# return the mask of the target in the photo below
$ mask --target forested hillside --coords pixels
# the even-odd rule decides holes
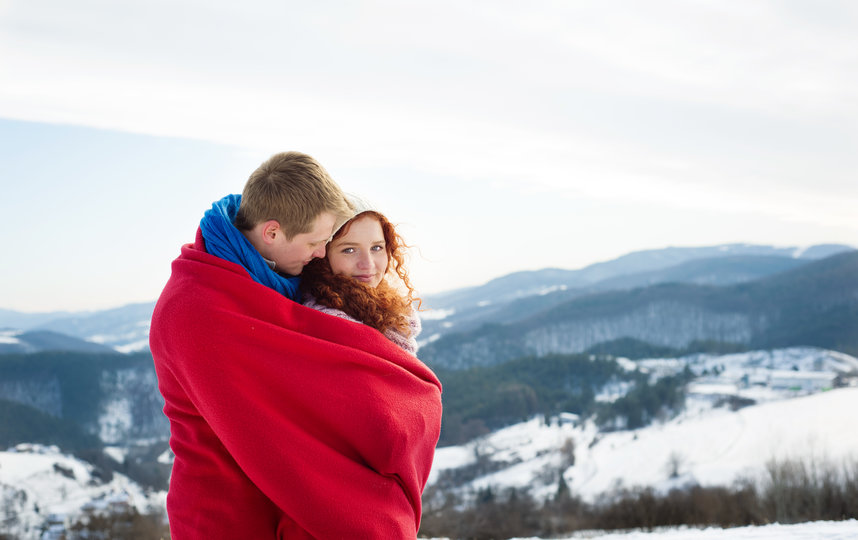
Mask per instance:
[[[588,355],[550,355],[539,359],[528,357],[515,360],[500,365],[460,370],[439,369],[437,373],[444,386],[444,413],[440,445],[458,444],[538,414],[548,417],[564,412],[587,417],[595,414],[602,425],[609,428],[619,417],[623,426],[632,428],[644,426],[659,413],[671,411],[683,401],[685,384],[690,378],[690,372],[685,372],[653,380],[633,366],[623,365],[608,357],[601,358]],[[616,399],[599,401],[599,396],[614,392],[623,395]]]
[[[147,352],[130,355],[69,352],[39,352],[41,353],[0,355],[0,398],[38,411],[57,421],[76,426],[81,431],[99,438],[104,443],[130,443],[143,439],[164,438],[168,437],[168,423],[162,412],[163,402],[159,393],[151,357]],[[23,421],[23,415],[18,415],[21,421],[2,424],[2,435],[7,444],[15,442],[34,442],[28,439],[29,430],[36,427]],[[31,420],[43,417],[30,413]]]

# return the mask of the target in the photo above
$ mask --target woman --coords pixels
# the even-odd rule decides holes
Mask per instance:
[[[412,307],[415,301],[419,302],[410,283],[404,263],[406,247],[394,227],[386,217],[358,199],[351,199],[357,213],[335,233],[327,246],[325,258],[313,261],[304,268],[301,279],[301,288],[305,305],[332,315],[362,323],[375,328],[408,353],[416,355],[418,346],[415,338],[421,329],[420,321]]]

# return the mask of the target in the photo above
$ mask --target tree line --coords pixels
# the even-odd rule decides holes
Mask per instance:
[[[604,496],[594,502],[586,502],[576,496],[561,477],[554,497],[542,502],[535,500],[526,490],[513,488],[501,489],[490,487],[481,489],[466,498],[433,485],[424,496],[424,508],[420,537],[447,537],[453,539],[483,540],[567,534],[580,530],[652,529],[665,526],[730,527],[825,520],[858,519],[858,459],[843,463],[782,460],[769,462],[760,477],[742,479],[728,487],[695,486],[662,493],[648,487],[625,490]]]

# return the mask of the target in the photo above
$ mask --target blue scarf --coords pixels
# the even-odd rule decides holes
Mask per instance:
[[[220,258],[243,266],[255,281],[271,288],[297,302],[299,277],[286,277],[272,270],[266,261],[243,234],[233,225],[241,200],[241,195],[233,194],[213,203],[212,209],[206,211],[200,223],[201,232],[205,241],[207,252]]]

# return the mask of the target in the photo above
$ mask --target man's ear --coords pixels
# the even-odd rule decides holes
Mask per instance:
[[[278,221],[274,220],[269,220],[261,224],[261,229],[262,241],[266,244],[272,244],[276,238],[277,234],[283,234],[283,232]]]

